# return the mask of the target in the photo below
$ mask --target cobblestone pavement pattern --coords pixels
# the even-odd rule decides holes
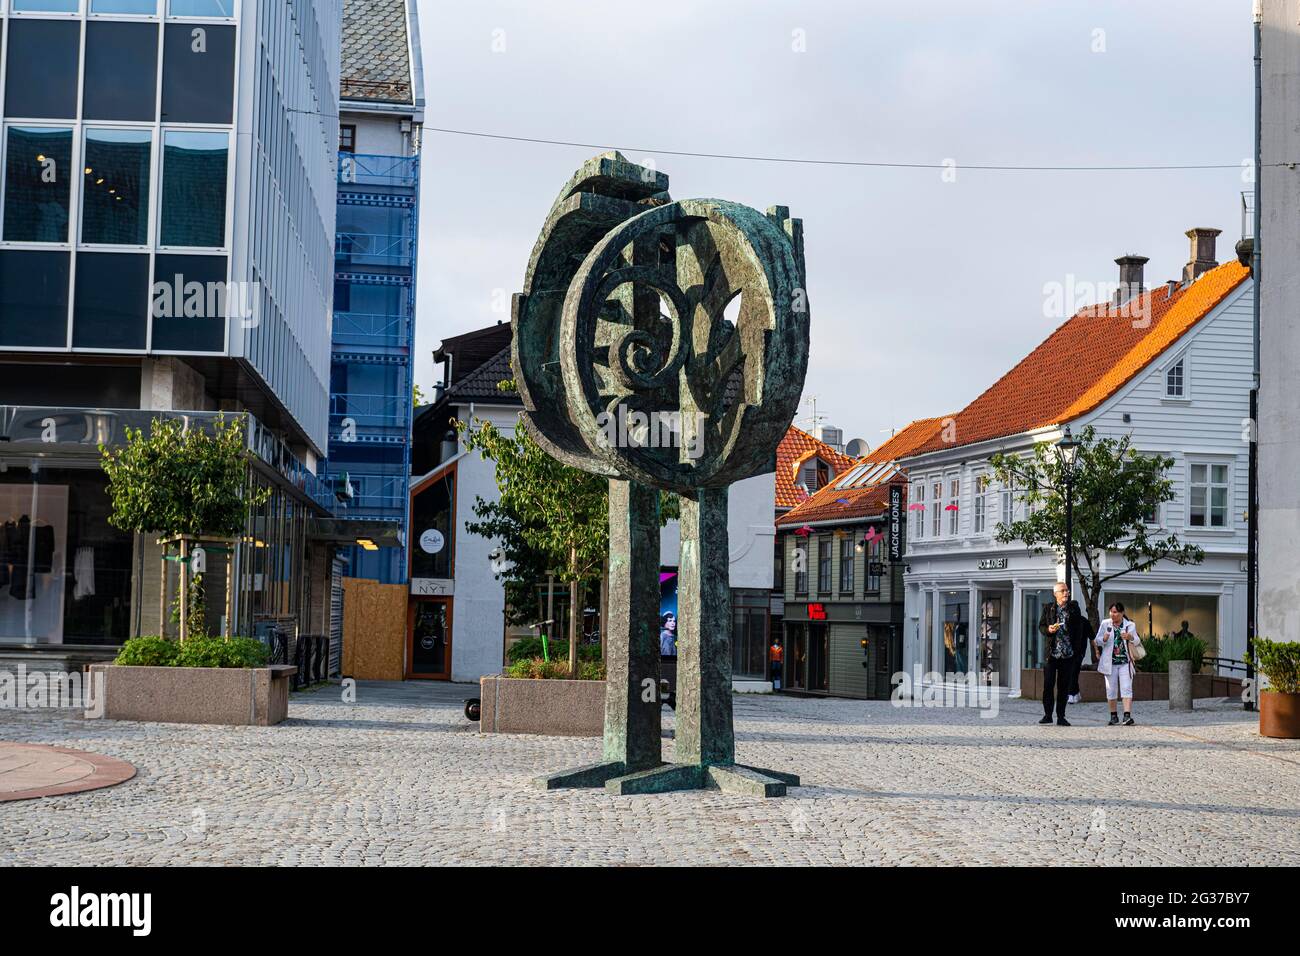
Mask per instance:
[[[1234,702],[1199,703],[1193,714],[1172,714],[1160,703],[1136,707],[1137,727],[1104,727],[1103,704],[1070,707],[1071,728],[1037,725],[1037,703],[1007,700],[992,720],[972,709],[896,708],[888,703],[747,696],[736,698],[737,758],[744,763],[799,772],[805,783],[786,798],[765,801],[708,791],[619,798],[594,790],[540,792],[527,786],[534,775],[597,760],[596,739],[480,735],[460,710],[473,685],[360,684],[355,704],[342,703],[337,685],[293,695],[289,721],[277,727],[219,727],[84,720],[76,710],[0,711],[0,740],[49,744],[119,757],[137,766],[136,778],[109,789],[9,803],[0,811],[0,864],[589,864],[1098,864],[1153,865],[1300,864],[1300,742],[1260,739],[1256,718]],[[665,751],[671,756],[671,712],[665,709]]]

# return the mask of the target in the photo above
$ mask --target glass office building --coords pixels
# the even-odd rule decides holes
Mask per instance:
[[[340,0],[0,0],[0,407],[0,557],[0,606],[0,643],[118,644],[132,633],[159,627],[155,557],[144,542],[111,528],[94,445],[121,441],[120,422],[146,425],[155,417],[247,416],[253,476],[274,486],[273,515],[258,520],[290,523],[273,540],[287,549],[263,570],[241,575],[242,611],[292,617],[297,586],[259,596],[282,576],[302,573],[309,520],[328,514],[333,498],[314,474],[327,446],[338,86]],[[153,579],[154,598],[142,594]]]
[[[403,0],[348,0],[344,6],[341,48],[341,93],[334,273],[334,318],[331,365],[328,471],[340,500],[335,512],[339,518],[394,522],[404,531],[409,523],[413,389],[412,358],[415,318],[415,279],[418,224],[420,124],[424,115],[418,52],[419,36],[414,7]],[[408,582],[408,548],[349,546],[342,551],[348,562],[346,574],[393,584]]]

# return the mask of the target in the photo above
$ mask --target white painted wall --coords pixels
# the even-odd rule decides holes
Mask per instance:
[[[1297,367],[1300,362],[1300,292],[1296,263],[1300,261],[1300,171],[1290,165],[1300,150],[1300,11],[1300,0],[1262,0],[1262,39],[1261,208],[1258,212],[1261,253],[1260,383],[1258,449],[1259,636],[1285,641],[1300,641],[1300,481],[1300,417],[1295,396]]]
[[[1178,343],[1093,412],[1070,423],[1076,434],[1091,423],[1100,437],[1133,435],[1135,449],[1171,457],[1175,497],[1161,507],[1161,526],[1206,550],[1202,565],[1181,567],[1166,561],[1147,573],[1122,576],[1111,583],[1110,590],[1215,595],[1219,598],[1219,655],[1241,659],[1245,652],[1245,576],[1248,451],[1246,426],[1252,369],[1251,344],[1253,283],[1245,282],[1181,338]],[[1021,544],[999,544],[991,537],[1001,514],[991,495],[985,535],[973,534],[973,486],[992,453],[1030,449],[1035,440],[1057,440],[1060,434],[1053,432],[955,448],[905,460],[912,483],[926,483],[925,535],[917,537],[910,522],[907,549],[904,656],[906,669],[925,662],[925,650],[940,628],[937,609],[931,634],[924,633],[925,590],[966,590],[974,584],[1013,581],[1018,588],[1050,587],[1062,572],[1053,554],[1030,556]],[[1190,460],[1227,463],[1230,470],[1229,526],[1223,530],[1188,527],[1187,477]],[[945,496],[950,478],[961,478],[957,535],[947,535],[947,513],[943,513],[943,536],[930,536],[932,482],[943,479]],[[1186,357],[1187,401],[1164,399],[1163,372],[1178,356]],[[1010,686],[1018,686],[1020,619],[1013,621],[1014,646],[1003,661],[1016,662]],[[981,559],[1006,557],[1007,569],[980,571]],[[1123,568],[1123,557],[1115,551],[1103,557],[1103,568]]]
[[[360,154],[391,156],[411,156],[411,134],[401,132],[399,119],[406,118],[393,114],[383,114],[379,115],[348,111],[345,104],[340,115],[340,125],[356,125],[356,134],[354,152]]]
[[[731,486],[728,502],[729,566],[731,588],[753,588],[770,589],[772,585],[774,544],[775,472],[746,479]],[[678,520],[671,520],[661,531],[660,564],[674,567],[680,565],[680,528]]]

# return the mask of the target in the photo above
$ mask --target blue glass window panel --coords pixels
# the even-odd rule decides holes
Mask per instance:
[[[65,347],[67,343],[67,313],[68,303],[69,253],[65,251],[21,250],[0,250],[0,345],[15,347]]]
[[[164,58],[162,92],[162,118],[165,122],[226,124],[233,120],[233,77],[235,50],[235,28],[231,26],[203,25],[187,23],[170,23],[164,27]]]
[[[8,241],[44,242],[68,242],[70,181],[74,173],[71,162],[72,131],[68,129],[29,127],[10,127],[7,132],[7,146],[5,157],[4,239]]]
[[[228,153],[229,139],[225,133],[168,130],[164,134],[160,245],[191,247],[223,247],[225,243]]]
[[[238,314],[239,306],[232,295],[230,305],[226,307],[223,296],[211,294],[214,288],[225,291],[227,263],[225,256],[212,256],[158,253],[155,257],[154,285],[151,290],[151,307],[153,314],[151,348],[155,350],[185,352],[225,352],[226,311]],[[202,295],[187,295],[187,286],[191,293],[201,289]],[[162,296],[170,296],[169,301],[163,301]],[[253,295],[250,290],[244,298]],[[186,311],[199,313],[186,315]]]
[[[153,121],[157,110],[157,60],[158,32],[156,24],[143,23],[91,21],[87,23],[83,112],[83,118],[98,120]]]
[[[77,84],[80,56],[80,22],[71,20],[13,19],[9,21],[9,38],[6,67],[5,116],[11,118],[75,118],[77,107]]]
[[[234,0],[169,0],[169,15],[174,16],[213,17],[233,17]]]
[[[153,15],[157,13],[157,0],[91,0],[90,9],[92,13],[101,14],[136,14]]]
[[[13,0],[12,9],[16,11],[29,12],[79,12],[79,0]]]
[[[149,300],[149,258],[147,254],[128,254],[105,252],[80,252],[77,257],[73,325],[73,347],[142,350],[146,347]]]
[[[81,242],[144,246],[148,238],[148,211],[151,158],[151,133],[147,130],[113,129],[87,129],[84,153]]]

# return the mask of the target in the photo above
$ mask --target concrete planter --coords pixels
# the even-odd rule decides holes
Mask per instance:
[[[480,733],[512,733],[569,736],[603,736],[606,681],[535,679],[516,679],[494,676],[481,677]]]
[[[1190,679],[1193,699],[1238,696],[1241,692],[1241,681],[1236,678],[1228,678],[1205,674],[1192,674]],[[1166,673],[1151,673],[1136,671],[1133,680],[1133,699],[1138,701],[1169,700],[1170,675]],[[1106,701],[1104,676],[1093,670],[1083,670],[1080,674],[1080,692],[1083,703]],[[1041,699],[1043,686],[1043,671],[1039,669],[1021,669],[1021,696],[1026,699]]]
[[[1259,700],[1260,710],[1260,735],[1268,737],[1290,739],[1300,739],[1300,694],[1264,690],[1260,692]]]
[[[147,667],[98,664],[91,667],[91,686],[103,699],[93,701],[87,716],[118,720],[207,724],[269,726],[283,721],[287,715],[290,678],[298,669],[290,664],[258,668]]]
[[[1168,683],[1169,687],[1168,696],[1170,710],[1191,710],[1193,706],[1193,691],[1192,668],[1190,660],[1169,660]]]

